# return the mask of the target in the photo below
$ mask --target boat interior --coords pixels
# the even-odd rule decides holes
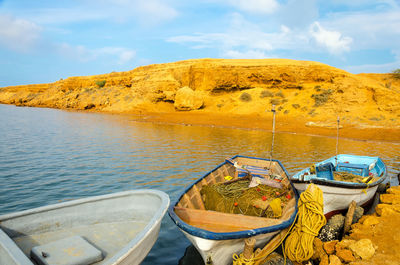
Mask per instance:
[[[231,160],[229,158],[224,164],[210,172],[199,181],[189,188],[186,192],[180,199],[174,209],[175,213],[186,223],[192,226],[213,232],[217,232],[221,233],[242,231],[277,225],[289,219],[295,210],[295,206],[296,202],[293,190],[287,175],[278,162],[274,161],[253,158],[241,157],[237,157]],[[284,187],[289,190],[291,198],[282,210],[282,214],[280,218],[271,218],[228,213],[206,210],[201,193],[202,187],[209,184],[232,182],[243,177],[242,170],[235,167],[235,163],[240,166],[245,166],[254,169],[259,169],[259,171],[269,172],[261,177],[268,178],[272,175],[277,175],[282,177],[281,182]],[[226,176],[232,176],[231,180],[227,181]]]
[[[62,249],[69,249],[71,256],[79,256],[84,248],[75,241],[77,237],[92,249],[98,250],[101,254],[101,260],[92,264],[104,264],[115,258],[115,255],[129,245],[132,240],[142,232],[160,206],[160,199],[153,195],[132,195],[93,201],[85,201],[76,205],[48,206],[31,210],[25,213],[0,220],[0,252],[1,258],[6,257],[2,253],[12,253],[13,257],[27,256],[21,259],[29,258],[31,263],[25,263],[17,262],[8,264],[42,264],[32,258],[32,252],[35,247],[49,246],[49,249],[55,249],[57,242],[70,240],[72,245],[62,245]]]
[[[294,179],[298,179],[301,181],[307,181],[311,179],[322,179],[336,181],[368,183],[373,183],[383,176],[386,170],[384,164],[380,158],[376,157],[345,155],[338,155],[336,159],[336,156],[315,164],[310,167],[303,170],[292,177]]]

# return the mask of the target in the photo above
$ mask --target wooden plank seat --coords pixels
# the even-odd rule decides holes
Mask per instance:
[[[174,209],[176,214],[185,222],[190,225],[203,229],[214,232],[231,232],[255,229],[257,228],[266,227],[279,224],[284,220],[280,219],[276,219],[261,217],[250,216],[238,214],[232,214],[213,211],[179,207],[175,206]]]

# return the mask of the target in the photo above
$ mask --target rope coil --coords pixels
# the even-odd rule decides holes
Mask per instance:
[[[293,230],[286,240],[285,247],[285,252],[288,258],[293,261],[302,262],[310,259],[313,254],[313,243],[314,239],[318,234],[321,228],[327,223],[323,211],[323,194],[320,188],[313,184],[310,184],[306,190],[306,191],[301,194],[298,205],[298,220]]]

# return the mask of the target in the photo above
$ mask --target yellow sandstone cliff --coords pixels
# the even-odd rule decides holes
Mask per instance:
[[[170,119],[174,122],[199,123],[202,119],[193,119],[193,115],[208,117],[219,117],[219,123],[240,126],[235,119],[254,121],[252,126],[247,123],[247,127],[263,127],[258,124],[269,118],[272,104],[276,105],[277,113],[281,120],[283,127],[292,132],[301,127],[303,131],[313,132],[317,129],[326,130],[336,127],[336,117],[340,116],[343,125],[356,130],[376,130],[370,138],[386,140],[384,136],[379,137],[383,132],[391,134],[388,140],[400,140],[398,132],[400,128],[400,81],[387,74],[354,74],[317,62],[276,59],[247,60],[209,59],[200,59],[139,67],[131,71],[83,77],[72,77],[49,84],[18,86],[0,88],[0,103],[39,107],[82,110],[88,109],[102,112],[170,115],[166,119]],[[204,123],[212,123],[209,118],[203,118]]]

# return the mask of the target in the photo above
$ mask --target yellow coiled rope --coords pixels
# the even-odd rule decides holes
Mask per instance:
[[[233,255],[233,265],[251,265],[255,264],[256,259],[255,258],[253,253],[251,257],[252,258],[246,259],[243,255],[243,253],[242,253],[239,255],[238,256],[235,252]]]
[[[313,243],[314,239],[318,234],[321,228],[327,223],[323,211],[323,194],[320,188],[313,184],[310,184],[306,190],[300,196],[298,204],[298,219],[294,228],[286,240],[285,245],[285,253],[290,260],[300,262],[308,260],[313,256]]]

